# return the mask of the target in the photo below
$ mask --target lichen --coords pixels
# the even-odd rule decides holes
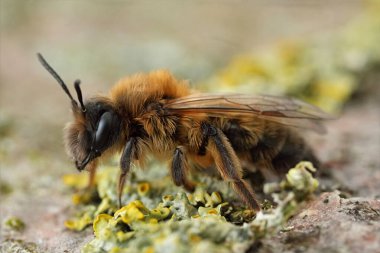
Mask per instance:
[[[0,195],[7,195],[11,193],[12,193],[13,189],[11,185],[7,182],[0,179]]]
[[[6,239],[0,243],[0,252],[8,252],[27,253],[38,253],[37,245],[35,243],[27,242],[26,242],[22,240],[10,239]]]
[[[312,176],[311,172],[316,172],[316,170],[310,162],[302,162],[297,164],[295,168],[290,169],[286,176],[286,180],[282,181],[281,187],[286,188],[291,188],[295,194],[298,199],[304,199],[318,188],[319,182]]]
[[[209,252],[236,252],[233,248],[249,247],[249,239],[252,238],[252,233],[248,226],[236,226],[226,221],[217,211],[203,213],[197,217],[190,217],[179,220],[175,213],[166,208],[159,207],[155,209],[150,210],[144,206],[142,202],[138,201],[134,201],[129,204],[118,211],[113,216],[102,214],[97,217],[94,223],[95,239],[85,246],[82,252],[86,253],[97,252],[176,252],[200,252],[196,249],[203,248]],[[184,200],[182,194],[178,199]]]
[[[83,207],[82,211],[77,213],[76,217],[75,217],[69,220],[66,220],[64,224],[68,229],[77,231],[81,231],[92,224],[93,222],[94,216],[95,218],[96,207],[92,205],[87,206]]]
[[[25,223],[18,217],[12,216],[14,217],[10,217],[4,222],[5,226],[13,230],[17,231],[21,231],[25,229]]]
[[[274,202],[264,201],[262,211],[257,213],[243,206],[234,192],[228,188],[225,182],[209,177],[199,177],[194,193],[187,193],[181,188],[175,187],[168,176],[157,171],[162,171],[161,165],[153,164],[145,172],[133,171],[127,181],[123,197],[124,206],[117,209],[116,177],[118,168],[114,167],[102,168],[96,179],[96,188],[98,199],[94,198],[90,203],[86,200],[79,198],[79,203],[75,202],[79,210],[76,217],[65,223],[66,227],[70,229],[80,231],[92,224],[95,238],[84,246],[82,252],[86,253],[105,252],[230,252],[243,252],[248,249],[251,244],[269,234],[283,229],[283,225],[297,210],[301,202],[305,200],[316,190],[318,183],[313,177],[311,173],[315,170],[309,162],[302,162],[289,171],[286,177],[279,183],[264,186],[266,193],[271,195]],[[65,177],[65,182],[72,187],[83,191],[83,178]]]

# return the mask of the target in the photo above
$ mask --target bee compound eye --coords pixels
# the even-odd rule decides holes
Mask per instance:
[[[106,112],[104,113],[103,113],[98,123],[98,124],[95,135],[95,139],[93,148],[96,150],[100,151],[104,149],[108,142],[110,137],[112,128],[113,114],[110,112]]]

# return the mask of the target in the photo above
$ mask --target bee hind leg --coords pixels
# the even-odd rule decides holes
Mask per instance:
[[[224,180],[230,182],[232,185],[232,187],[238,194],[245,203],[252,209],[258,211],[261,209],[255,195],[250,186],[242,178],[242,169],[239,160],[228,139],[221,130],[210,125],[206,125],[202,127],[207,127],[209,131],[207,131],[211,141],[208,150],[213,157],[217,168],[221,175]]]

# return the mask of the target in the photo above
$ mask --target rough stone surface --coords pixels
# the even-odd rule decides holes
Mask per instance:
[[[285,227],[285,229],[274,236],[264,240],[261,246],[258,250],[250,252],[356,252],[379,252],[380,246],[380,200],[365,198],[351,198],[347,199],[341,198],[338,192],[329,192],[322,194],[316,199],[310,203],[299,213],[289,220]]]

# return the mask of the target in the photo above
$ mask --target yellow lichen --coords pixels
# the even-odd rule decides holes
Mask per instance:
[[[119,242],[123,242],[128,240],[133,237],[133,235],[136,233],[132,231],[128,232],[125,232],[119,231],[116,234],[116,236]]]
[[[123,207],[117,211],[115,213],[115,218],[121,218],[121,219],[124,223],[128,224],[134,221],[140,221],[144,220],[148,213],[148,210],[141,201],[137,200],[136,200]]]
[[[4,224],[9,228],[13,230],[19,231],[24,230],[25,226],[25,224],[20,218],[16,217],[11,217],[7,219]]]
[[[216,192],[212,192],[211,197],[211,201],[212,201],[214,205],[218,205],[219,204],[222,202],[222,198],[220,194],[221,193]]]
[[[148,194],[150,190],[150,184],[146,182],[138,184],[138,186],[137,191],[140,196],[144,196]]]
[[[127,196],[138,196],[142,199],[132,199],[117,211],[115,207],[116,197],[116,180],[106,173],[98,185],[102,193],[98,193],[102,199],[98,206],[93,206],[82,213],[77,220],[67,222],[66,226],[79,231],[93,222],[95,239],[84,247],[82,253],[88,253],[99,252],[100,249],[106,252],[142,252],[147,251],[162,252],[162,245],[170,245],[180,253],[189,247],[210,244],[206,247],[223,247],[227,248],[230,246],[219,242],[228,241],[233,243],[243,240],[244,247],[248,247],[254,239],[265,235],[268,231],[276,229],[295,212],[298,203],[303,200],[298,198],[296,194],[302,188],[296,188],[301,184],[309,189],[304,196],[311,193],[315,185],[310,171],[314,170],[310,163],[301,163],[288,173],[288,177],[282,183],[282,189],[279,185],[276,189],[282,193],[273,197],[278,205],[274,208],[269,208],[263,212],[257,213],[222,201],[225,195],[217,191],[209,193],[203,185],[198,186],[193,194],[188,194],[181,192],[174,194],[177,188],[173,188],[173,194],[156,195],[159,201],[154,208],[149,201],[156,192],[152,191],[148,198],[138,193],[141,183],[135,183],[127,182],[129,189]],[[242,224],[248,223],[244,226],[237,226],[232,224]],[[224,189],[225,185],[220,183],[220,189]],[[235,235],[239,235],[239,240],[235,241]],[[147,206],[143,200],[150,204],[149,209]],[[298,180],[300,175],[303,180]]]
[[[110,220],[114,218],[113,217],[107,214],[99,214],[95,219],[93,225],[94,233],[97,238],[103,239],[107,239],[111,236],[111,232],[108,226]]]
[[[72,195],[72,202],[74,205],[85,204],[90,203],[93,198],[93,192],[92,192],[88,190],[84,190],[79,192],[78,192]]]
[[[153,247],[148,247],[144,249],[143,253],[154,253],[155,251]]]
[[[167,195],[163,196],[163,201],[165,202],[169,201],[173,201],[174,199],[173,195]]]
[[[151,209],[150,216],[153,217],[160,219],[164,219],[168,217],[170,213],[170,209],[166,207],[157,207],[159,208],[156,208],[152,210]]]
[[[200,203],[205,204],[206,200],[205,199],[205,193],[203,189],[201,188],[197,188],[194,193],[193,196],[193,201],[196,203]]]
[[[73,188],[78,189],[83,189],[87,187],[89,182],[88,181],[89,179],[87,174],[85,173],[81,173],[83,174],[68,174],[64,175],[62,179],[64,183],[65,184]]]
[[[92,224],[93,220],[92,216],[90,214],[86,213],[84,215],[79,218],[65,221],[64,223],[65,227],[71,230],[80,231]]]

